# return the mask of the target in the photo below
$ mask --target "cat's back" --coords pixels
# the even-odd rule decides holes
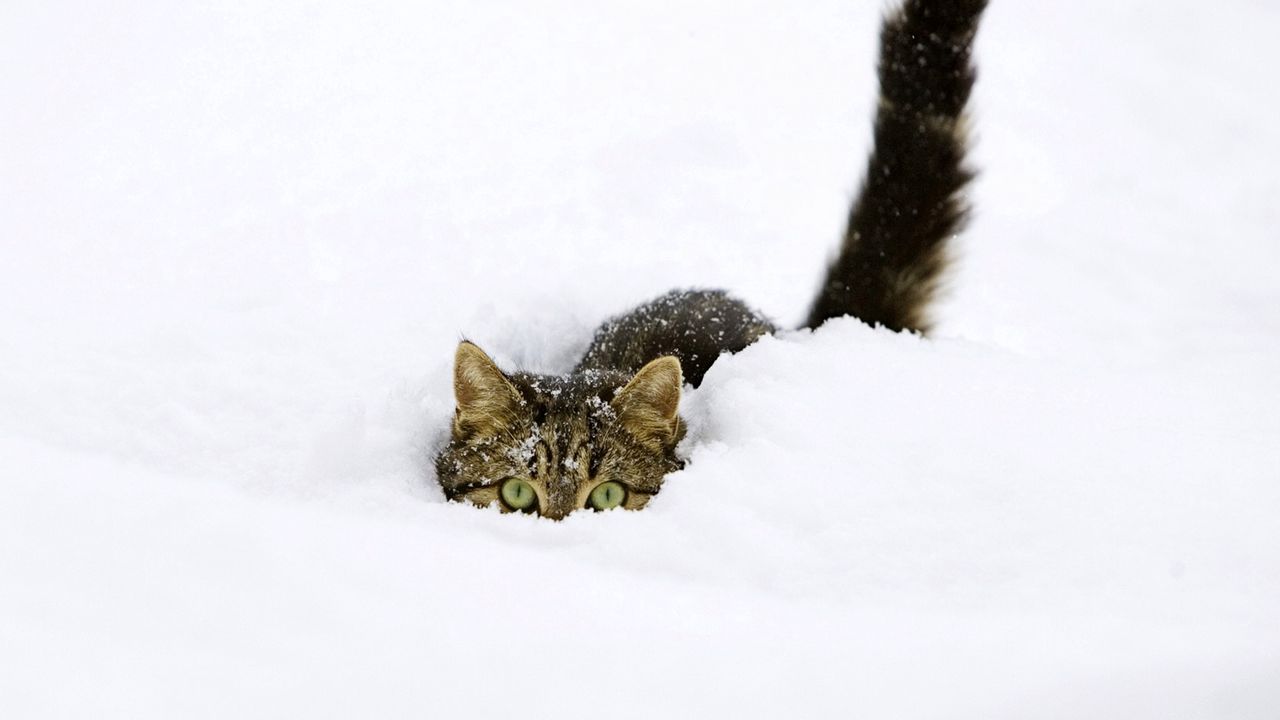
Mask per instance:
[[[620,370],[633,373],[655,358],[669,355],[679,358],[685,381],[696,387],[712,364],[722,353],[739,351],[777,328],[771,321],[742,302],[719,290],[675,290],[605,322],[597,331],[577,370]]]

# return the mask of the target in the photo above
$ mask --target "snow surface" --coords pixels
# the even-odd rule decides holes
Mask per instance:
[[[788,332],[721,361],[684,401],[690,461],[644,513],[577,514],[560,524],[444,503],[428,467],[450,415],[449,364],[458,337],[475,339],[508,367],[567,370],[601,319],[675,286],[727,287],[788,325],[800,319],[837,237],[868,148],[879,1],[335,2],[328,0],[85,3],[8,0],[0,10],[0,474],[0,717],[512,717],[1280,718],[1280,243],[1277,6],[1262,1],[993,3],[978,40],[976,216],[931,341],[836,320],[816,332]]]

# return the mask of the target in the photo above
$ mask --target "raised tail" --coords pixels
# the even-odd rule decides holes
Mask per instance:
[[[926,332],[931,327],[927,313],[947,261],[946,242],[963,228],[970,210],[961,192],[974,175],[964,164],[967,135],[964,111],[976,75],[970,59],[978,22],[988,0],[905,0],[898,10],[885,17],[878,70],[880,97],[874,125],[874,144],[864,183],[854,204],[838,256],[831,265],[804,326],[815,328],[829,318],[850,314],[870,324]]]

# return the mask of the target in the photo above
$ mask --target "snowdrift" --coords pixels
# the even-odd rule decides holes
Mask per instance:
[[[1247,2],[1130,8],[1095,0],[1059,8],[995,3],[979,36],[974,205],[936,338],[897,335],[849,320],[777,335],[719,363],[684,399],[689,463],[643,513],[576,514],[558,523],[444,503],[429,468],[452,411],[448,364],[458,338],[475,339],[503,365],[551,372],[569,369],[602,319],[673,287],[725,287],[790,326],[801,316],[838,235],[868,147],[879,3],[578,3],[550,0],[510,7],[389,1],[363,6],[289,0],[271,4],[9,4],[0,13],[0,226],[0,677],[4,717],[497,717],[1274,718],[1280,703],[1280,310],[1275,108],[1276,10]]]

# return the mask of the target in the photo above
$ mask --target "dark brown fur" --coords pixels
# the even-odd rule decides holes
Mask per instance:
[[[694,387],[699,386],[705,373],[721,354],[736,352],[778,329],[771,321],[722,291],[672,291],[604,324],[597,330],[590,346],[574,372],[611,369],[634,372],[656,357],[671,355],[680,361],[685,381]]]
[[[804,326],[814,328],[833,316],[849,315],[896,330],[928,331],[927,311],[946,263],[946,242],[962,229],[970,211],[960,192],[974,175],[963,164],[966,139],[964,112],[976,75],[971,63],[972,40],[987,0],[906,0],[899,11],[888,16],[882,29],[879,74],[881,95],[874,126],[874,146],[861,192],[852,209],[842,246],[826,277]]]

